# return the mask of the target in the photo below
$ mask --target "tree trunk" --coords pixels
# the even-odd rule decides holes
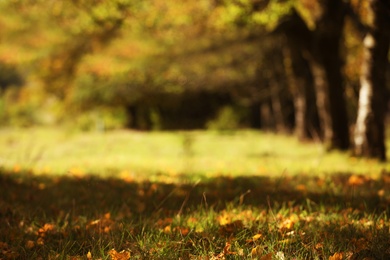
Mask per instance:
[[[364,50],[362,68],[361,67],[359,102],[358,112],[354,135],[354,151],[356,155],[377,158],[383,161],[386,161],[385,134],[385,126],[384,122],[385,118],[386,102],[386,69],[388,65],[389,37],[389,4],[386,5],[384,1],[376,0],[370,0],[370,4],[369,11],[373,18],[363,42]]]
[[[297,12],[293,11],[289,19],[287,19],[279,26],[278,30],[282,31],[287,37],[289,47],[292,52],[298,52],[308,62],[313,79],[317,109],[322,138],[328,148],[345,150],[349,148],[349,131],[346,106],[344,95],[344,88],[341,71],[343,64],[339,47],[342,34],[345,13],[344,8],[344,3],[339,0],[327,0],[320,2],[321,10],[315,20],[315,29],[311,31]]]
[[[313,138],[314,132],[318,130],[315,125],[315,121],[317,111],[315,108],[315,98],[312,79],[309,66],[297,47],[293,42],[290,42],[288,47],[284,49],[284,63],[290,91],[293,98],[293,102],[295,113],[295,133],[300,141]]]
[[[343,25],[345,14],[344,5],[342,1],[338,0],[327,0],[322,5],[322,14],[316,22],[316,29],[314,33],[310,58],[311,67],[315,84],[317,99],[317,105],[319,112],[320,120],[324,133],[324,141],[329,149],[339,149],[344,150],[348,149],[350,143],[348,121],[344,92],[343,78],[341,72],[343,63],[341,59],[340,47],[340,42],[342,35]]]
[[[270,84],[271,103],[272,107],[273,115],[275,122],[276,131],[282,133],[286,132],[287,127],[286,127],[281,98],[280,92],[280,87],[276,81],[275,79],[270,79],[269,85]]]
[[[261,126],[263,130],[272,130],[275,128],[275,124],[274,119],[272,115],[271,106],[270,102],[266,101],[264,102],[262,102],[260,106],[261,122]]]

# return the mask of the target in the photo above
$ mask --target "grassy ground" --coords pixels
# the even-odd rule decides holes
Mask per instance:
[[[208,132],[150,133],[120,131],[109,133],[80,134],[44,129],[29,130],[2,130],[0,134],[0,157],[2,168],[0,178],[0,259],[272,259],[390,259],[390,226],[389,222],[390,176],[385,172],[389,164],[379,164],[372,161],[354,159],[344,154],[324,154],[318,144],[300,145],[292,138],[250,131],[222,134]]]
[[[241,131],[222,134],[214,132],[150,132],[118,131],[106,133],[74,133],[53,129],[36,128],[27,131],[22,129],[6,129],[0,130],[0,165],[16,171],[24,169],[32,170],[36,173],[65,174],[72,173],[76,174],[96,173],[107,176],[126,174],[132,177],[142,177],[153,178],[157,175],[168,173],[170,177],[182,174],[189,175],[213,176],[224,175],[238,176],[247,175],[267,175],[278,176],[288,174],[313,174],[344,173],[365,174],[376,177],[384,169],[390,170],[390,164],[379,164],[374,161],[362,160],[343,154],[335,152],[326,154],[320,144],[316,143],[302,145],[293,138],[284,136],[276,136],[271,133],[264,133],[253,131]],[[161,176],[156,177],[161,181]]]

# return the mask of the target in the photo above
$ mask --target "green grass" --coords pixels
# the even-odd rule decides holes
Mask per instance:
[[[197,131],[191,132],[154,132],[116,131],[105,133],[74,133],[53,129],[36,128],[31,130],[15,129],[6,129],[0,130],[0,165],[8,169],[29,169],[36,173],[65,174],[69,172],[82,173],[96,173],[109,176],[126,172],[133,177],[144,176],[148,178],[153,178],[157,175],[167,173],[171,176],[186,174],[208,176],[229,175],[233,176],[252,175],[260,175],[311,174],[346,173],[351,172],[358,174],[378,175],[383,169],[390,169],[390,164],[380,164],[373,161],[353,158],[348,155],[336,152],[326,153],[320,143],[299,144],[294,137],[282,136],[277,136],[271,133],[264,133],[250,130],[227,133]]]
[[[319,144],[298,144],[294,138],[252,131],[243,131],[226,134],[207,132],[142,132],[120,131],[105,133],[71,133],[53,129],[36,129],[28,130],[2,129],[0,135],[0,154],[2,169],[0,175],[0,259],[120,259],[119,251],[124,259],[150,259],[280,259],[338,259],[390,259],[390,226],[389,222],[390,176],[385,171],[389,165],[350,157],[346,154],[337,153],[325,154]]]

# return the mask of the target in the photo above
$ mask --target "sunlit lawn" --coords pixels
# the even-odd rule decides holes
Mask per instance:
[[[342,153],[325,153],[319,143],[298,143],[294,138],[249,130],[225,133],[199,131],[189,132],[149,132],[123,131],[82,133],[53,129],[34,128],[30,129],[0,129],[0,259],[111,259],[115,260],[138,259],[256,259],[266,260],[307,259],[349,260],[366,259],[390,259],[390,225],[389,221],[390,183],[389,164],[381,164],[371,160],[358,159]]]
[[[300,144],[294,137],[278,136],[274,134],[248,130],[224,133],[202,131],[184,132],[141,132],[120,130],[104,133],[90,132],[92,133],[72,132],[56,129],[33,128],[28,130],[22,129],[0,129],[0,166],[17,171],[21,169],[29,169],[37,173],[64,174],[72,173],[76,175],[90,173],[108,176],[120,174],[127,175],[132,178],[154,178],[158,175],[176,176],[185,174],[192,177],[200,175],[209,177],[220,175],[240,176],[245,175],[263,175],[274,176],[296,174],[302,174],[314,175],[334,173],[355,173],[368,174],[372,176],[378,175],[383,169],[390,169],[390,164],[380,164],[373,161],[354,158],[347,153],[342,154],[337,152],[326,153],[320,143],[312,143]]]

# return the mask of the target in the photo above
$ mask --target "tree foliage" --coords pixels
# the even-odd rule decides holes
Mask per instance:
[[[139,2],[128,0],[101,1],[97,0],[43,1],[4,0],[0,2],[0,63],[18,69],[26,88],[43,103],[62,107],[54,118],[70,117],[83,111],[104,107],[129,109],[129,107],[151,105],[154,114],[183,110],[182,106],[176,107],[155,101],[167,96],[171,99],[184,100],[186,96],[203,96],[198,93],[214,93],[218,96],[227,95],[219,105],[222,110],[228,99],[232,106],[244,108],[253,115],[246,118],[261,117],[263,124],[275,128],[279,125],[287,126],[287,131],[299,126],[300,139],[320,137],[332,147],[346,149],[349,144],[348,129],[356,116],[357,100],[359,85],[360,66],[363,61],[361,41],[371,18],[365,1],[305,0],[205,0],[198,1],[178,0],[163,1],[147,0]],[[17,85],[17,78],[5,76],[1,82],[11,79],[15,80],[8,85]],[[257,125],[261,120],[257,119],[246,125]],[[317,101],[317,112],[312,103],[313,98]],[[218,111],[209,111],[216,116]],[[331,43],[331,35],[335,36]]]

